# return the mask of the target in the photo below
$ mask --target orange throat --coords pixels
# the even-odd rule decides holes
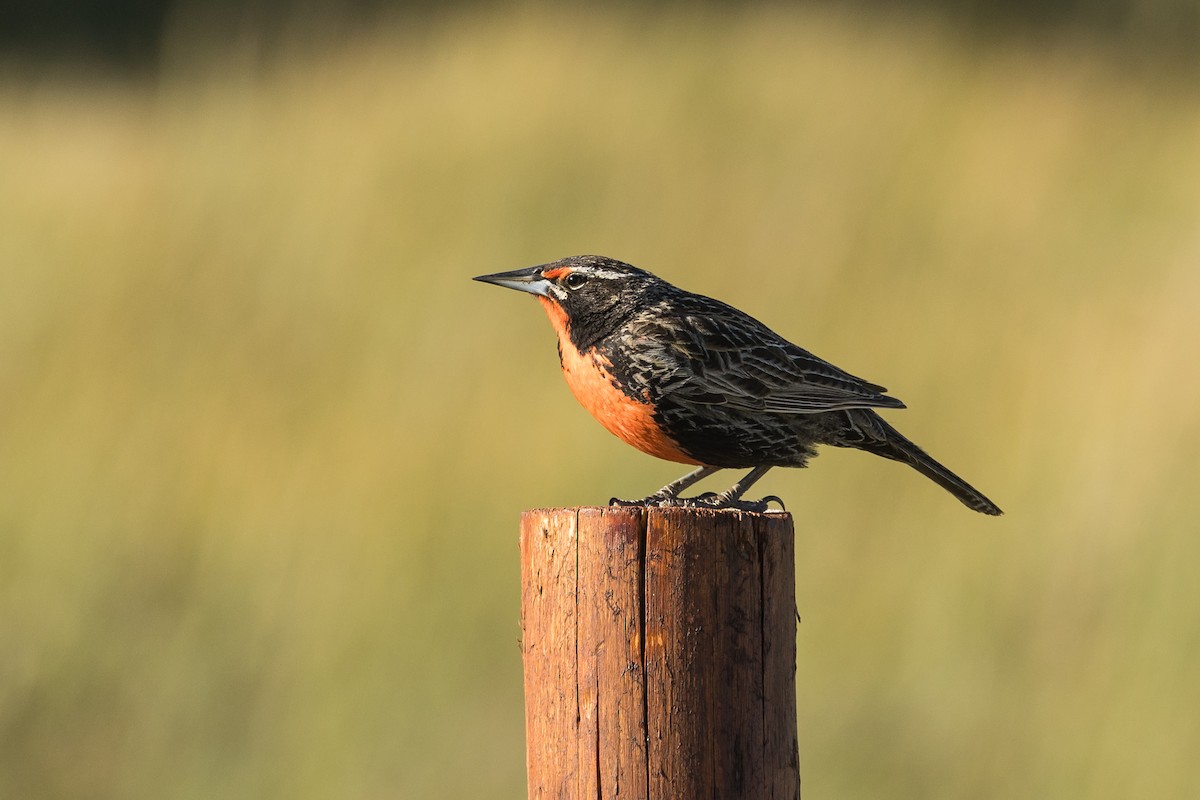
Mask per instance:
[[[581,352],[570,341],[568,316],[558,304],[549,298],[538,296],[539,300],[546,312],[558,336],[562,370],[569,387],[579,402],[609,431],[625,442],[648,454],[662,459],[685,464],[701,464],[681,450],[677,444],[668,437],[654,419],[653,408],[648,400],[640,401],[629,396],[617,388],[610,361],[594,349]]]

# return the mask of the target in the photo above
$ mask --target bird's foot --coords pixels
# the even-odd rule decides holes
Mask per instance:
[[[687,498],[661,493],[656,493],[639,500],[625,500],[613,497],[609,502],[609,506],[626,507],[675,507],[720,510],[730,509],[755,513],[763,513],[767,511],[771,502],[777,503],[781,510],[787,511],[784,503],[778,496],[772,495],[756,500],[735,499],[727,496],[711,492],[707,492],[698,496]]]
[[[609,502],[609,506],[628,507],[677,507],[682,505],[684,501],[677,496],[659,492],[638,500],[625,500],[618,498],[611,498]]]
[[[650,498],[646,498],[641,500],[627,500],[614,497],[610,499],[608,505],[611,507],[643,507],[647,505]]]
[[[701,508],[717,510],[736,510],[755,513],[764,513],[769,510],[769,505],[772,501],[778,503],[781,509],[786,510],[782,500],[777,496],[771,495],[758,500],[735,499],[726,495],[709,492],[691,498],[680,498],[677,504],[684,507],[693,508]]]

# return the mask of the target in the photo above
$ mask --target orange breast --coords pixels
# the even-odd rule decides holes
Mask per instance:
[[[630,397],[613,385],[610,362],[594,350],[582,353],[575,348],[568,335],[566,315],[559,306],[548,298],[539,297],[558,335],[564,376],[572,392],[582,405],[607,429],[625,442],[648,454],[667,460],[687,464],[701,464],[685,453],[663,433],[654,420],[652,408],[648,402],[640,402]]]

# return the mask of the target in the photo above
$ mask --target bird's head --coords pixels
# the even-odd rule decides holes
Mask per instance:
[[[560,336],[568,336],[577,348],[585,350],[615,330],[662,287],[667,285],[654,275],[631,265],[602,256],[584,255],[565,258],[545,265],[477,277],[473,280],[495,284],[538,296]]]

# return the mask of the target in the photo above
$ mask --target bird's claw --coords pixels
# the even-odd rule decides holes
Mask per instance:
[[[780,510],[785,511],[787,510],[785,505],[781,498],[775,495],[770,495],[762,498],[761,502],[765,505],[771,502],[776,502],[779,506]]]

